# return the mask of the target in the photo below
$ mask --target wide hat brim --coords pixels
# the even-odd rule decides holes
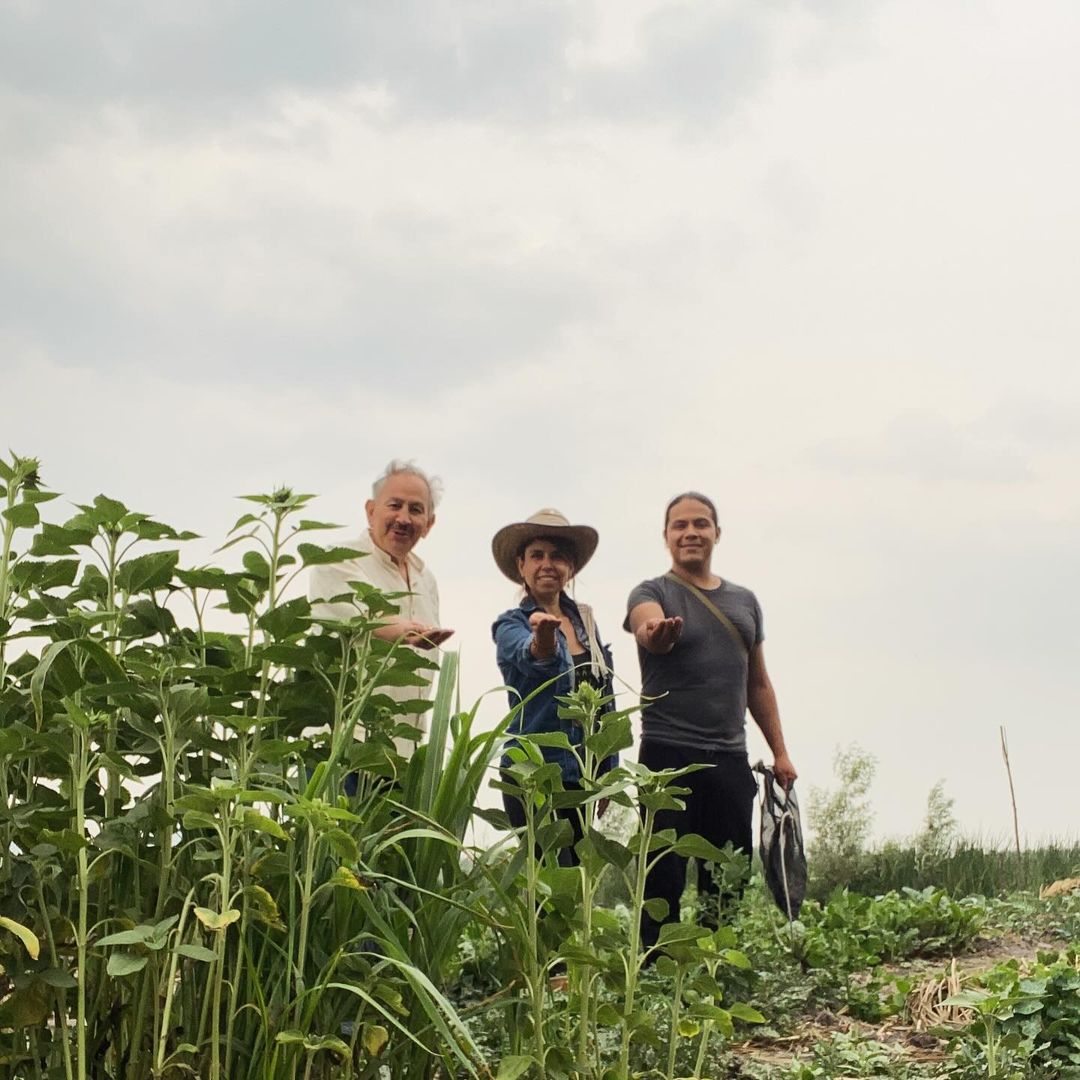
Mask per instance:
[[[524,584],[517,565],[518,552],[530,541],[539,538],[548,538],[553,542],[572,549],[575,575],[586,565],[595,552],[599,538],[596,529],[586,525],[571,525],[564,515],[554,510],[547,509],[539,511],[524,522],[513,523],[503,527],[493,537],[492,550],[495,561],[502,573],[516,584]]]

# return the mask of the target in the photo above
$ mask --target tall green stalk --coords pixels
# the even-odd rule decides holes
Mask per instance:
[[[85,795],[91,772],[91,758],[89,720],[74,707],[68,711],[72,718],[71,793],[75,832],[81,841],[76,855],[77,865],[78,910],[76,933],[76,967],[77,975],[76,998],[76,1074],[79,1080],[87,1080],[89,1065],[87,1054],[87,995],[89,987],[88,950],[89,925],[88,920],[90,884],[87,845]]]

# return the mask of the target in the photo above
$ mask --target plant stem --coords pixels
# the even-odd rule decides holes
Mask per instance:
[[[317,838],[314,822],[308,821],[304,873],[300,902],[300,924],[296,952],[294,958],[294,967],[295,1023],[299,1024],[302,1011],[302,1000],[305,989],[304,969],[306,962],[307,944]]]
[[[76,1027],[77,1052],[76,1059],[78,1080],[86,1080],[88,1072],[86,1037],[87,1028],[86,1001],[88,980],[87,961],[89,874],[85,826],[85,791],[89,778],[89,732],[73,724],[73,738],[75,746],[73,754],[73,797],[75,816],[75,831],[82,841],[77,856],[78,890],[78,919],[76,939],[77,994]]]
[[[57,1010],[56,1033],[62,1049],[65,1080],[72,1080],[72,1066],[70,1042],[70,1025],[67,1017],[66,994],[63,988],[56,989]],[[35,876],[35,885],[41,919],[45,930],[51,966],[55,968],[60,967],[54,934],[48,912],[41,876],[38,872]]]
[[[681,965],[677,972],[671,994],[670,1021],[670,1028],[667,1070],[665,1074],[665,1080],[674,1080],[674,1076],[679,1035],[678,1026],[678,1021],[682,1003],[682,991],[686,973]]]
[[[179,954],[174,946],[170,956],[170,961],[167,971],[162,1017],[158,1035],[154,1069],[155,1075],[160,1077],[164,1070],[164,1063],[173,1001],[177,984],[176,976],[179,959]],[[194,887],[186,895],[175,932],[175,944],[182,943],[186,918],[194,897]]]
[[[649,867],[648,852],[655,819],[655,810],[647,806],[642,826],[636,870],[636,877],[631,912],[629,954],[626,965],[623,1019],[618,1076],[629,1076],[629,1052],[631,1037],[630,1022],[633,1015],[637,981],[641,964],[640,920],[644,904],[645,886]]]

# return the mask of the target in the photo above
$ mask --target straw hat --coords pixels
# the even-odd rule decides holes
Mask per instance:
[[[492,550],[496,563],[505,576],[517,584],[523,584],[517,565],[518,552],[530,541],[539,538],[549,539],[554,543],[565,546],[573,552],[574,574],[580,571],[591,558],[598,544],[598,533],[594,528],[584,525],[571,525],[566,517],[557,510],[546,508],[536,512],[525,521],[504,526],[495,535],[492,541]]]

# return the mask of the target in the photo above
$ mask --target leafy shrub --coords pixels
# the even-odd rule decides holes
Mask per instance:
[[[923,828],[915,838],[914,845],[916,851],[925,863],[932,864],[942,861],[950,854],[958,837],[958,825],[954,811],[954,800],[945,794],[944,782],[938,780],[928,794]]]
[[[862,865],[871,831],[872,817],[868,796],[876,765],[874,757],[853,744],[835,752],[833,767],[839,787],[834,791],[811,788],[808,803],[808,823],[814,835],[808,858],[812,895],[825,895],[851,879]]]

